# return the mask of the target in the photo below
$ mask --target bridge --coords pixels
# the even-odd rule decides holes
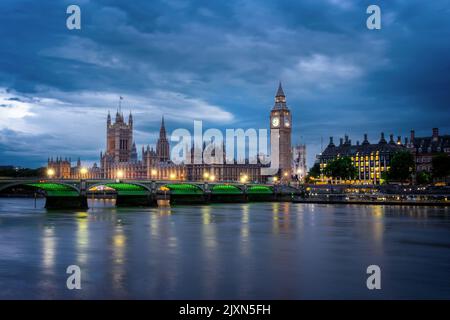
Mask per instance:
[[[63,208],[84,209],[88,208],[88,196],[96,197],[98,187],[106,187],[115,192],[116,206],[157,206],[158,200],[165,200],[173,204],[215,203],[226,202],[271,201],[289,201],[301,192],[299,188],[283,185],[259,184],[250,184],[229,182],[167,181],[143,180],[108,180],[104,179],[90,180],[40,179],[0,179],[0,194],[18,190],[21,192],[26,191],[43,194],[46,198],[45,208],[50,209],[59,209]]]

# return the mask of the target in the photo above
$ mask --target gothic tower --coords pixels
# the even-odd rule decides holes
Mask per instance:
[[[133,122],[131,112],[130,114],[128,124],[125,122],[123,114],[117,110],[116,114],[115,121],[112,125],[110,116],[108,113],[107,124],[107,146],[106,155],[112,159],[114,163],[123,162],[128,162],[131,160],[131,156],[133,140]]]
[[[280,81],[275,98],[275,103],[270,113],[271,144],[271,148],[272,160],[274,155],[273,153],[277,151],[275,141],[278,140],[278,151],[279,167],[278,176],[283,179],[289,180],[292,173],[292,160],[291,137],[292,126],[291,117],[291,113],[286,104],[286,98]]]
[[[156,150],[157,158],[162,162],[168,161],[170,158],[170,148],[169,143],[167,139],[165,126],[164,121],[164,117],[163,115],[160,130],[160,134],[158,139],[157,142]]]

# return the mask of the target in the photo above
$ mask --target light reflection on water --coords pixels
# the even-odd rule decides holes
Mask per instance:
[[[331,298],[450,298],[450,208],[367,206],[343,206],[279,203],[217,204],[206,206],[178,206],[162,208],[115,208],[112,200],[90,200],[91,209],[84,212],[47,212],[40,201],[36,210],[32,199],[0,198],[0,298],[64,298],[106,298],[195,299],[228,298],[247,299],[270,298],[278,299]],[[382,290],[377,292],[365,288],[366,266],[377,263],[382,269]],[[70,291],[65,288],[67,265],[78,264],[82,271],[82,291]]]

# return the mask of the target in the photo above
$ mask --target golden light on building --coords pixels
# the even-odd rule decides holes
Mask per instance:
[[[242,183],[246,183],[248,180],[248,176],[246,175],[242,175],[240,179],[241,184]]]
[[[203,179],[208,179],[209,177],[209,173],[208,172],[204,172],[203,177],[205,178]]]
[[[174,173],[170,173],[169,177],[170,177],[171,180],[175,180],[176,178],[176,174]]]
[[[80,174],[82,175],[86,175],[88,173],[88,169],[86,167],[82,167],[80,170]]]
[[[120,179],[124,177],[124,172],[122,170],[118,170],[116,174],[116,176],[119,180]]]
[[[215,179],[216,179],[214,175],[211,175],[209,178],[210,181],[215,181]]]
[[[156,169],[152,169],[151,171],[151,175],[154,176],[158,175],[157,174],[157,170]]]
[[[274,176],[276,177],[273,177],[273,181],[276,182],[278,181],[278,177]]]
[[[55,170],[51,168],[48,168],[47,171],[47,175],[50,179],[51,178],[55,175]]]
[[[288,172],[284,172],[284,177],[287,177],[288,176]]]

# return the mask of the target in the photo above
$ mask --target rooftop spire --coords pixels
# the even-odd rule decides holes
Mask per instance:
[[[123,99],[123,97],[121,96],[119,96],[119,105],[118,112],[121,113],[121,103]]]
[[[282,86],[281,82],[280,80],[279,85],[276,93],[275,100],[275,104],[273,108],[274,109],[287,109],[286,103],[286,99]]]
[[[166,132],[165,127],[164,116],[163,114],[162,118],[160,130],[160,138],[166,138]]]
[[[280,80],[278,88],[276,95],[276,97],[285,97],[285,96],[284,92],[282,88],[282,84]]]

